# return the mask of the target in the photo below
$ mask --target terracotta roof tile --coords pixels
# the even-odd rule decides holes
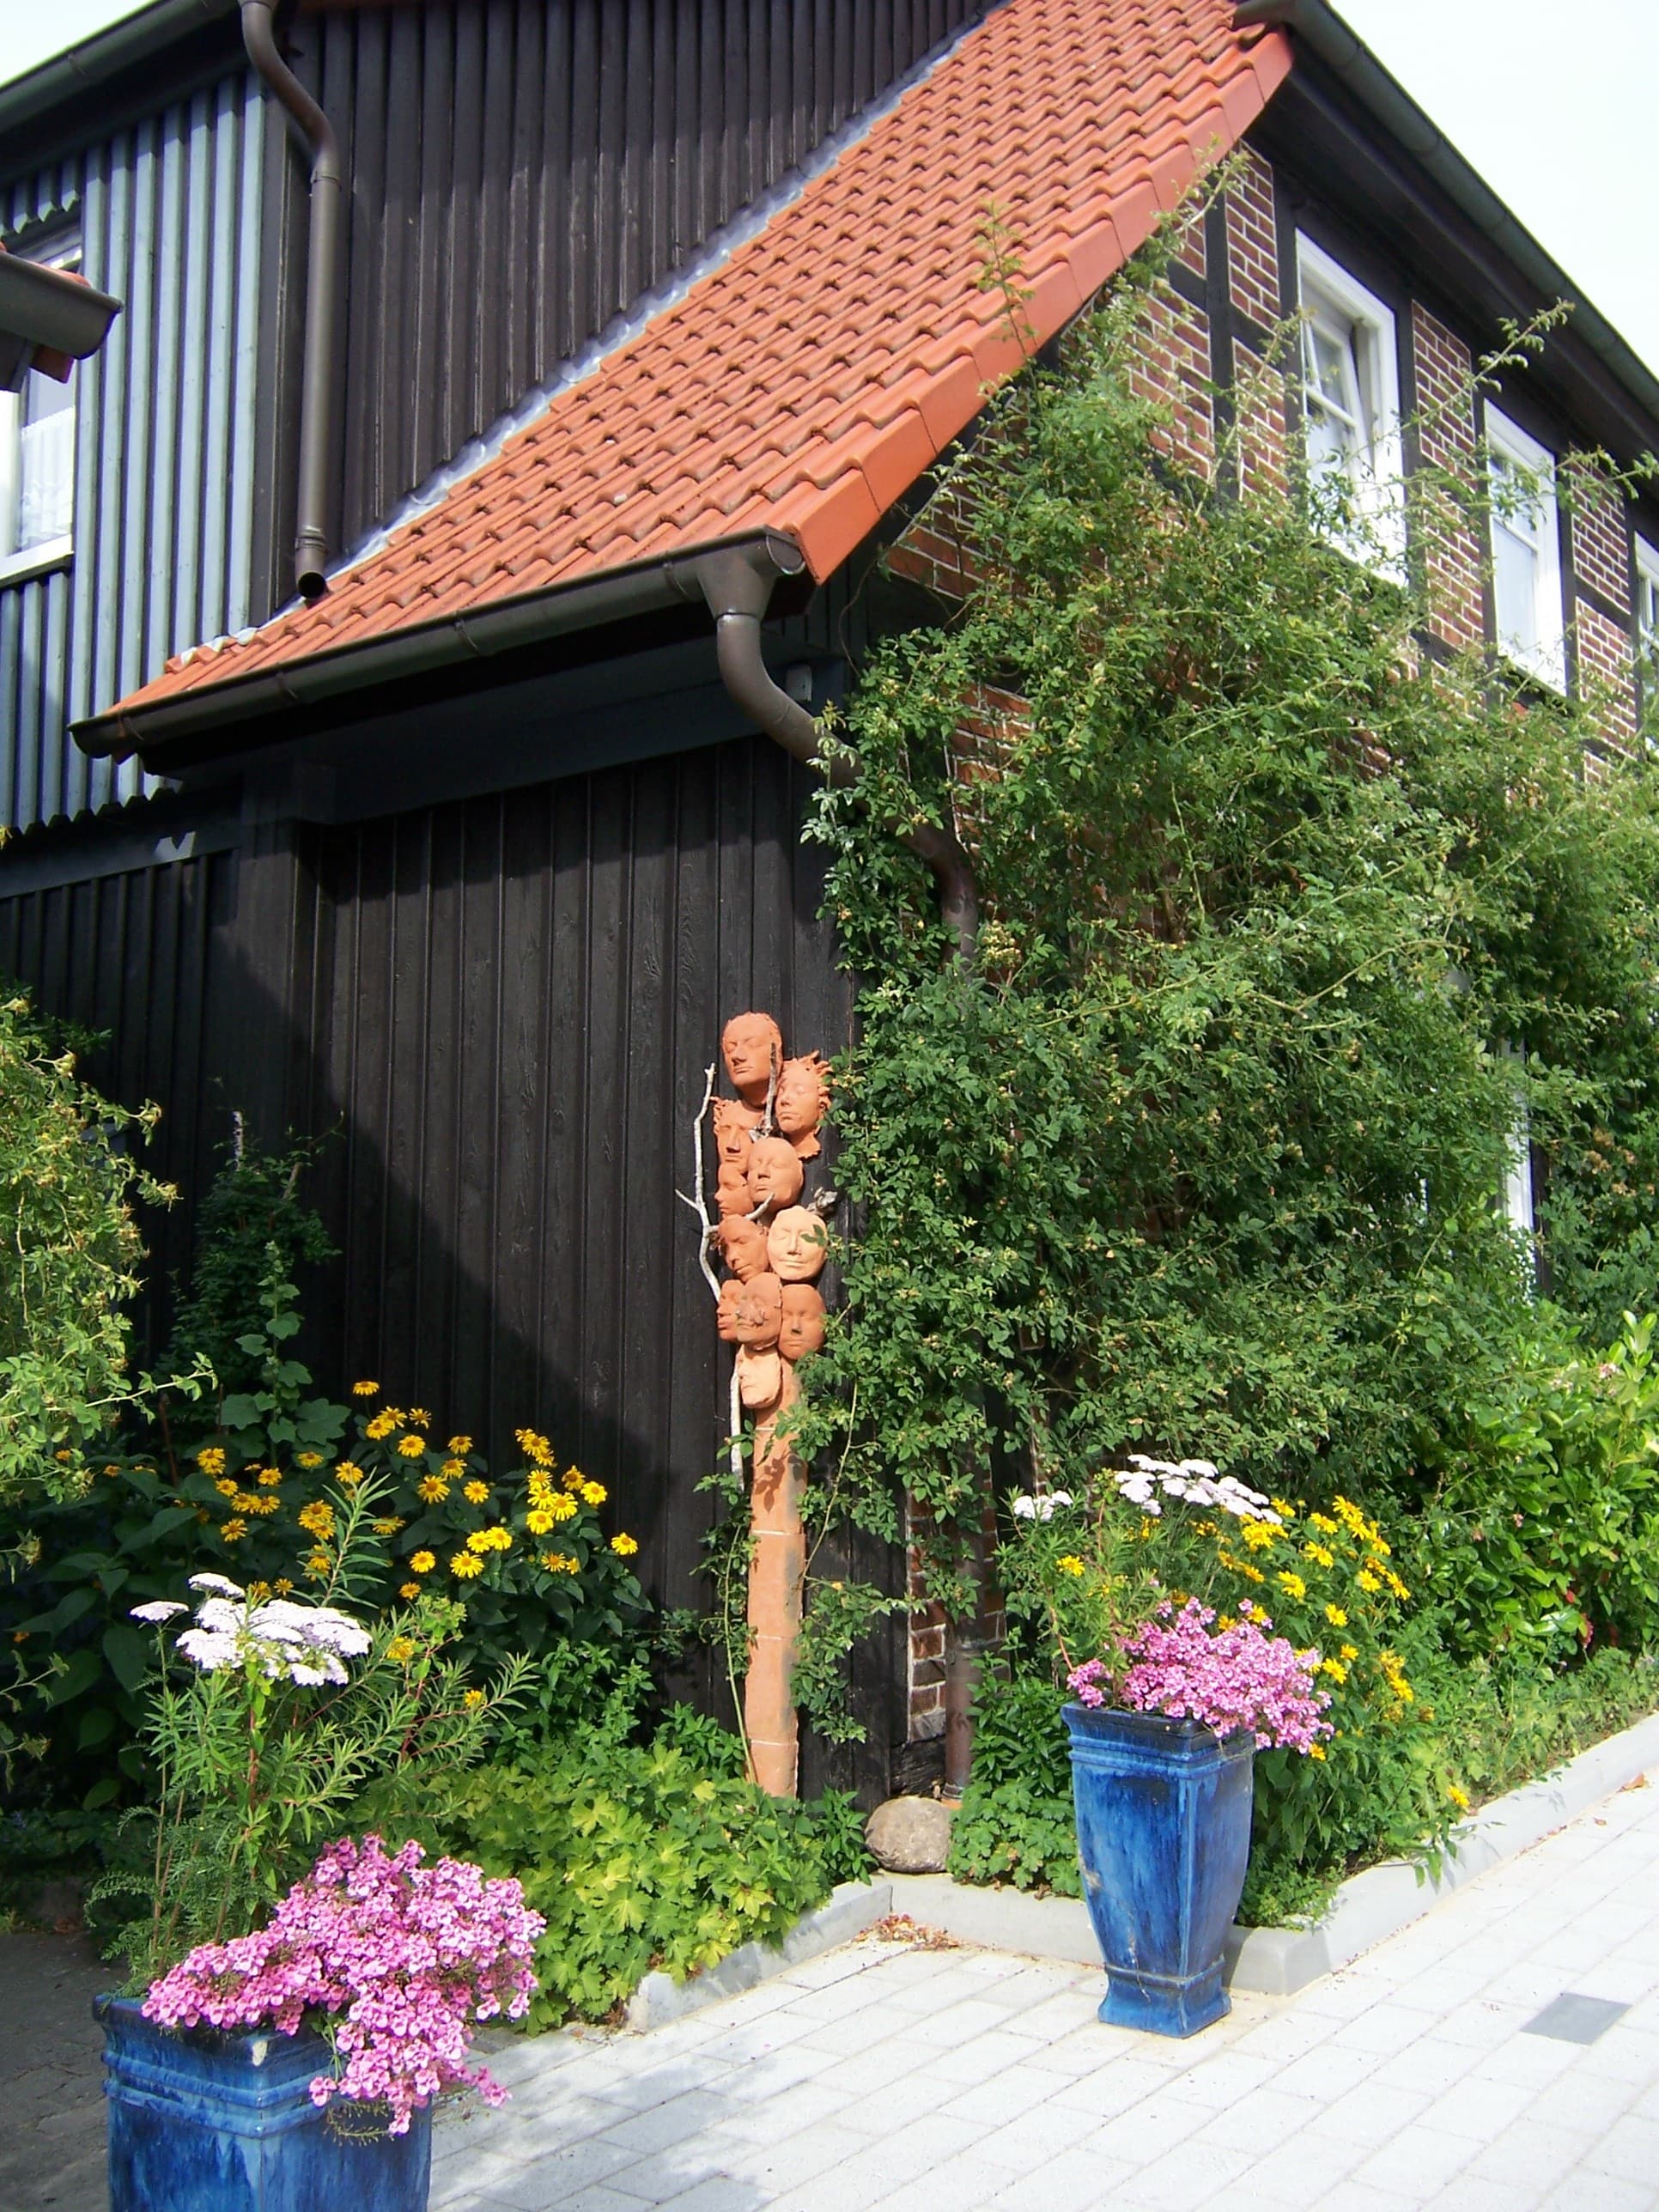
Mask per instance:
[[[124,709],[210,687],[744,532],[769,527],[793,536],[814,577],[828,577],[980,410],[988,387],[1019,365],[998,295],[980,289],[985,218],[994,204],[1021,258],[1031,329],[1046,342],[1121,264],[1200,170],[1236,144],[1289,71],[1290,46],[1279,32],[1249,41],[1232,30],[1233,0],[1007,0],[729,259],[503,443],[499,451],[333,582],[319,605],[288,610],[255,634],[173,660]]]

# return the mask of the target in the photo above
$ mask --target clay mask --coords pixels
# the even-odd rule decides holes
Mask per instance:
[[[763,1108],[775,1068],[782,1067],[781,1031],[771,1016],[750,1011],[733,1017],[722,1031],[721,1049],[728,1077],[741,1099],[751,1106]]]
[[[717,1158],[721,1162],[735,1162],[746,1166],[751,1133],[762,1119],[761,1109],[747,1106],[740,1101],[715,1098],[712,1103],[711,1113]]]
[[[717,1310],[717,1333],[722,1342],[735,1343],[738,1341],[737,1328],[737,1303],[743,1288],[742,1283],[734,1277],[721,1283]]]
[[[722,1161],[719,1169],[716,1189],[716,1210],[723,1217],[745,1214],[752,1210],[754,1201],[750,1196],[746,1167],[739,1162]]]
[[[800,1158],[816,1157],[820,1150],[816,1133],[828,1103],[823,1063],[817,1053],[785,1062],[775,1092],[775,1112],[778,1129],[790,1139]]]
[[[775,1215],[767,1236],[768,1261],[772,1271],[785,1283],[803,1284],[811,1282],[823,1268],[828,1236],[821,1218],[805,1207],[791,1205]]]
[[[752,1145],[747,1177],[750,1212],[763,1206],[774,1210],[792,1206],[801,1193],[804,1177],[801,1164],[786,1139],[775,1138],[757,1139]]]
[[[793,1364],[822,1349],[825,1331],[825,1308],[821,1296],[811,1284],[798,1281],[786,1283],[781,1294],[781,1315],[778,1348],[781,1357]]]
[[[762,1274],[741,1285],[733,1309],[735,1337],[741,1345],[754,1350],[770,1351],[778,1341],[781,1312],[781,1285],[776,1276]]]
[[[760,1413],[775,1405],[782,1394],[783,1364],[775,1351],[757,1351],[743,1347],[738,1354],[737,1370],[740,1401],[748,1411]]]
[[[769,1270],[769,1239],[763,1226],[734,1212],[722,1220],[719,1232],[720,1249],[726,1265],[735,1275],[746,1282]]]

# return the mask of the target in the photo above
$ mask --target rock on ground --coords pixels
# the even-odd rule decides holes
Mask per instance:
[[[866,1844],[882,1867],[890,1871],[905,1873],[932,1873],[945,1870],[949,1850],[951,1816],[949,1808],[934,1798],[900,1796],[887,1800],[871,1814],[866,1826]]]

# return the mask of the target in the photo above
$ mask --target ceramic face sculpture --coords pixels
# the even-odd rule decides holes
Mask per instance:
[[[782,1066],[782,1036],[775,1018],[763,1012],[749,1012],[734,1016],[722,1031],[721,1049],[728,1077],[741,1099],[752,1107],[763,1108],[774,1073]]]
[[[787,1139],[775,1138],[757,1139],[752,1145],[747,1177],[750,1212],[763,1207],[773,1210],[793,1206],[800,1195],[804,1180],[802,1164]]]
[[[734,1344],[738,1342],[737,1326],[737,1302],[743,1287],[741,1281],[734,1277],[723,1282],[720,1286],[716,1317],[717,1334],[722,1341]]]
[[[775,1275],[762,1274],[741,1285],[733,1308],[736,1341],[751,1350],[771,1351],[778,1342],[781,1313],[781,1285]]]
[[[733,1214],[722,1220],[718,1234],[722,1258],[733,1274],[746,1282],[769,1270],[769,1241],[766,1229],[742,1215]]]
[[[777,1127],[803,1159],[817,1157],[821,1148],[816,1133],[828,1103],[823,1063],[817,1053],[785,1061],[775,1093],[775,1111]]]
[[[719,1165],[716,1188],[716,1209],[721,1217],[740,1216],[750,1212],[755,1202],[750,1196],[746,1164],[741,1162],[722,1160]]]
[[[747,1106],[742,1101],[717,1098],[712,1101],[711,1112],[717,1158],[722,1163],[732,1161],[746,1166],[751,1133],[762,1120],[762,1109]]]
[[[778,1349],[781,1358],[793,1364],[820,1350],[825,1337],[825,1308],[821,1296],[809,1282],[786,1282],[781,1293],[781,1313]]]
[[[738,1353],[736,1365],[740,1401],[746,1410],[760,1413],[776,1405],[782,1393],[783,1364],[776,1351],[757,1351],[744,1346]]]
[[[828,1234],[820,1218],[805,1206],[790,1206],[777,1213],[767,1234],[767,1258],[771,1270],[785,1283],[804,1284],[811,1282],[824,1267]]]

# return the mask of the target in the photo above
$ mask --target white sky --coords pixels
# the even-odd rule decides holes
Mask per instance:
[[[1659,372],[1659,0],[1334,0],[1340,13],[1583,291]],[[0,83],[132,10],[104,0],[0,0]]]

